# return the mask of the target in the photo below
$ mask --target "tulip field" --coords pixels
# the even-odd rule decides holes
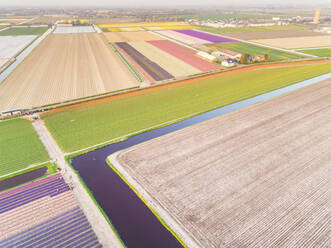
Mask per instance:
[[[0,247],[6,248],[15,247],[88,247],[98,248],[102,247],[89,222],[79,205],[72,192],[69,186],[64,180],[60,174],[55,174],[48,177],[26,184],[4,192],[0,194]]]

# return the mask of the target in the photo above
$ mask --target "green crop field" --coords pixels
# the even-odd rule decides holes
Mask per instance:
[[[41,35],[49,28],[47,27],[30,27],[14,28],[14,27],[0,32],[0,36],[8,36],[25,35]]]
[[[220,34],[231,32],[250,32],[269,31],[280,31],[299,30],[307,30],[308,28],[307,26],[291,25],[282,26],[274,25],[276,26],[271,26],[261,27],[263,26],[255,27],[233,27],[221,28],[217,28],[202,26],[196,26],[201,30],[207,32],[213,33]]]
[[[318,56],[323,57],[330,57],[331,55],[331,48],[323,48],[319,49],[315,49],[303,50],[298,51],[304,53]]]
[[[221,47],[241,53],[244,53],[253,55],[261,55],[268,54],[270,62],[271,61],[278,61],[290,59],[296,59],[304,57],[299,55],[298,55],[281,51],[264,47],[262,47],[241,42],[226,42],[228,43],[223,43],[213,44],[209,46],[217,46]]]
[[[1,121],[0,124],[0,176],[23,169],[32,164],[44,162],[49,160],[48,154],[40,140],[32,125],[28,120],[20,119],[13,119],[15,120]]]
[[[153,91],[145,93],[142,91],[133,96],[124,96],[120,98],[112,100],[104,100],[100,102],[89,103],[43,114],[46,125],[64,151],[70,152],[125,135],[191,114],[206,111],[248,98],[326,73],[331,72],[331,63],[320,65],[309,65],[284,68],[263,69],[230,74],[208,79],[199,80],[191,83],[180,85],[180,82],[174,87],[157,89]]]

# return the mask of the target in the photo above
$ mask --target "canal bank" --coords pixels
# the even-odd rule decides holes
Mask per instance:
[[[182,245],[160,221],[136,194],[106,162],[107,157],[113,153],[146,141],[218,116],[225,114],[280,95],[326,79],[331,77],[331,73],[298,83],[258,96],[203,113],[185,120],[136,135],[125,140],[76,157],[71,160],[71,164],[94,197],[96,201],[116,230],[126,246],[131,247],[182,247]]]

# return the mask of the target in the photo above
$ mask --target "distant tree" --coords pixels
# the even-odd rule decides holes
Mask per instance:
[[[264,61],[268,61],[269,57],[269,55],[268,54],[264,54]]]
[[[248,59],[249,55],[247,54],[243,54],[240,59],[240,63],[243,64],[247,64],[248,63]]]

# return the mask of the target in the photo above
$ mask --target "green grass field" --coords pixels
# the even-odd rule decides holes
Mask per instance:
[[[278,61],[290,59],[294,59],[303,58],[303,56],[298,55],[277,50],[264,47],[257,46],[246,43],[240,42],[229,42],[225,43],[213,44],[217,46],[218,46],[241,53],[253,54],[260,55],[268,54],[269,56],[269,61]]]
[[[331,63],[322,65],[311,65],[282,68],[264,69],[237,73],[220,76],[214,78],[197,81],[187,84],[180,85],[180,83],[175,87],[158,89],[147,93],[139,92],[133,96],[126,96],[116,99],[84,104],[61,110],[46,113],[42,116],[48,128],[63,150],[67,152],[71,152],[137,131],[157,125],[165,122],[174,120],[190,114],[206,111],[248,98],[326,73],[331,72]]]
[[[300,50],[298,51],[304,53],[314,55],[322,57],[330,57],[331,55],[331,49],[329,48],[322,48],[320,49],[314,49],[304,50]]]
[[[0,32],[0,35],[3,36],[8,36],[25,35],[41,35],[49,28],[47,27],[30,27],[14,28],[14,27]]]
[[[0,124],[0,176],[17,171],[23,169],[32,164],[44,162],[49,160],[48,154],[36,133],[31,124],[28,120],[20,119],[13,119],[15,120],[1,121]]]
[[[256,27],[233,27],[221,28],[217,28],[202,26],[197,26],[200,30],[213,33],[220,34],[231,32],[251,32],[270,31],[277,31],[302,30],[306,30],[309,28],[305,26],[293,25],[282,26],[274,25],[276,26]]]

